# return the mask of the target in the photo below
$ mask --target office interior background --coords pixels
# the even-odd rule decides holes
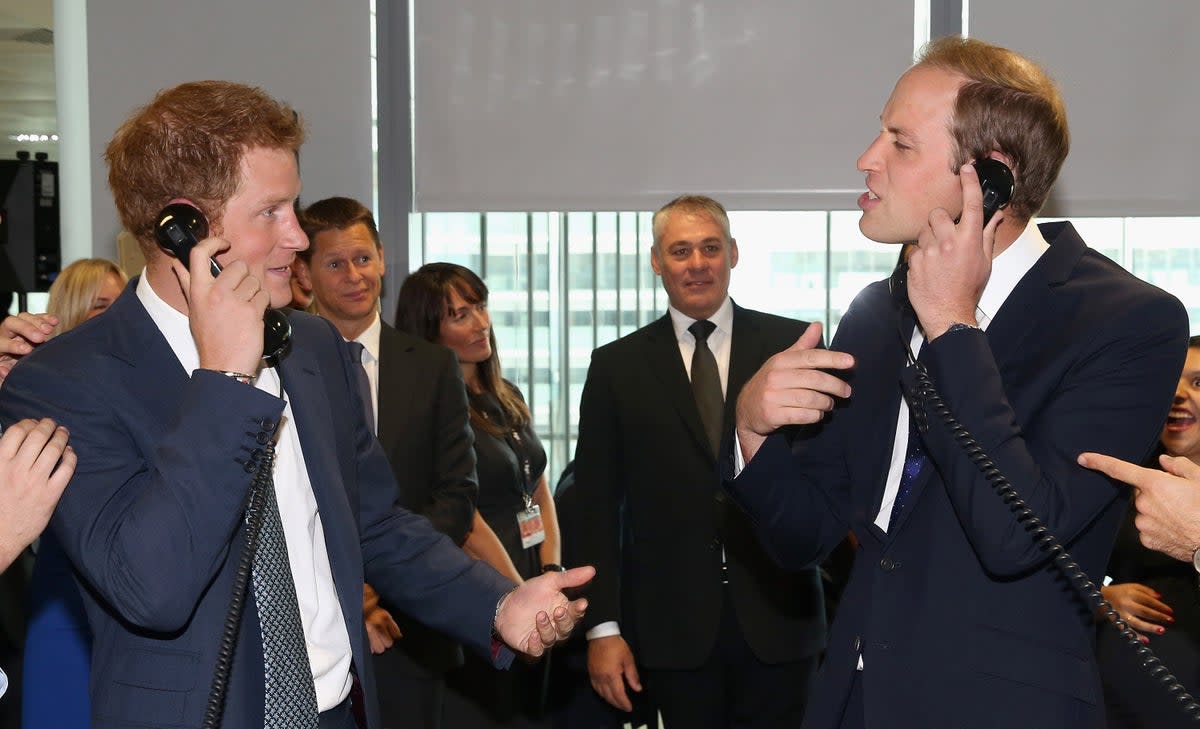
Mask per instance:
[[[102,150],[118,123],[159,89],[198,78],[225,78],[259,85],[299,109],[311,131],[301,159],[305,201],[338,194],[362,199],[376,210],[388,260],[384,318],[391,321],[402,276],[427,261],[461,262],[484,276],[505,373],[524,390],[549,455],[552,484],[574,451],[579,398],[592,350],[663,315],[667,301],[649,265],[650,211],[681,192],[709,193],[726,204],[741,253],[730,293],[743,306],[825,323],[829,338],[856,292],[892,269],[897,250],[862,238],[854,199],[865,188],[853,162],[875,135],[882,103],[917,49],[930,37],[960,32],[1016,49],[1041,62],[1063,85],[1074,145],[1044,218],[1070,217],[1092,247],[1183,300],[1200,332],[1200,151],[1193,127],[1200,101],[1190,70],[1200,64],[1200,7],[1171,0],[1010,0],[1001,6],[960,0],[604,0],[412,0],[394,3],[365,0],[212,0],[202,3],[154,0],[0,0],[0,157],[43,151],[60,164],[62,259],[117,256],[117,219],[106,187]]]

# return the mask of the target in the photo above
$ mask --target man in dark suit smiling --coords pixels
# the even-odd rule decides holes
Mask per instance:
[[[760,548],[745,517],[722,496],[716,463],[722,432],[732,425],[733,405],[743,383],[770,355],[803,341],[809,347],[820,342],[820,326],[739,308],[728,296],[729,279],[740,255],[724,208],[712,198],[684,195],[655,213],[651,263],[669,297],[669,312],[655,322],[594,352],[581,402],[574,489],[580,510],[590,515],[576,541],[580,558],[599,567],[597,582],[589,591],[588,662],[593,687],[613,706],[630,711],[628,689],[641,690],[642,665],[651,698],[669,728],[796,726],[799,721],[825,632],[821,589],[815,568],[785,573]],[[685,595],[689,605],[682,611],[661,610]]]

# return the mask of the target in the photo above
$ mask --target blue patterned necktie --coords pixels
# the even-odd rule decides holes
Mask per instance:
[[[257,487],[265,490],[261,531],[252,562],[252,583],[259,619],[263,650],[265,688],[264,707],[264,729],[315,729],[318,725],[318,710],[313,679],[276,495],[272,477],[262,478]],[[265,457],[260,459],[259,468],[271,474],[274,463],[274,443],[268,442],[263,449]]]
[[[912,488],[927,460],[927,456],[923,449],[922,442],[916,424],[910,412],[909,421],[908,444],[903,468],[896,497],[894,501],[889,519],[887,532],[891,533],[911,494]]]

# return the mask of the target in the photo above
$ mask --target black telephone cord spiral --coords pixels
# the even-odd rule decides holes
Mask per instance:
[[[1143,667],[1164,689],[1185,714],[1193,721],[1200,721],[1200,705],[1148,646],[1141,643],[1137,634],[1103,596],[1099,589],[1025,502],[967,429],[956,419],[936,389],[924,364],[915,361],[916,379],[916,399],[923,408],[932,408],[974,465],[980,470],[997,495],[1001,497],[1039,547],[1053,556],[1052,562],[1091,608],[1116,629],[1124,640],[1136,653]],[[914,411],[914,417],[923,433],[928,427],[926,413]]]

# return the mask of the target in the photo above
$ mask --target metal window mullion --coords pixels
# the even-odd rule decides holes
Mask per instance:
[[[824,337],[827,344],[831,340],[832,324],[832,289],[833,285],[832,276],[832,215],[829,211],[825,213],[826,221],[825,284],[825,296]]]
[[[480,269],[478,273],[479,277],[486,282],[487,278],[488,242],[487,215],[484,211],[479,214],[480,220]]]
[[[591,241],[592,263],[591,290],[592,296],[592,343],[593,349],[599,346],[599,305],[598,301],[599,267],[598,239],[597,232],[598,227],[597,220],[597,213],[593,211],[591,215]]]
[[[567,214],[562,212],[554,214],[559,217],[558,236],[557,242],[559,253],[558,275],[560,284],[558,305],[560,310],[559,325],[560,346],[559,351],[559,372],[560,402],[564,403],[561,422],[565,436],[561,445],[564,461],[569,460],[568,446],[570,438],[570,331],[569,282],[568,276],[569,268],[567,237]]]

